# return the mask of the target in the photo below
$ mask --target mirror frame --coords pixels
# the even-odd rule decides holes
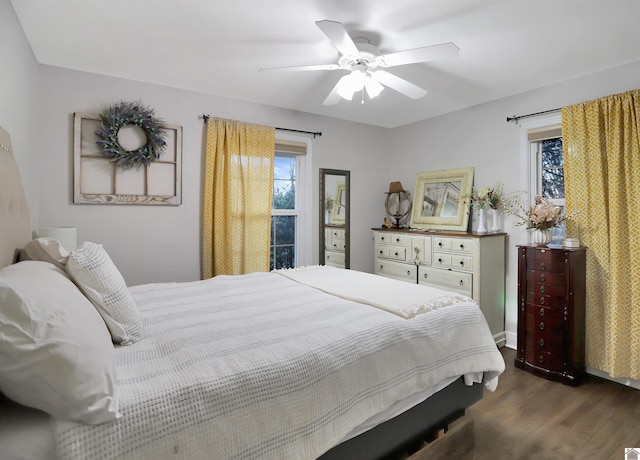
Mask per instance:
[[[329,175],[344,176],[345,184],[344,188],[345,206],[344,220],[345,238],[345,269],[350,269],[350,171],[346,170],[329,169],[320,167],[319,172],[319,261],[319,265],[324,265],[325,257],[325,220],[326,214],[325,210],[326,184],[325,176]]]
[[[474,167],[418,173],[415,186],[410,226],[414,228],[425,229],[462,231],[464,232],[468,231],[470,199],[473,183]],[[460,182],[460,187],[459,194],[455,202],[457,211],[456,216],[451,217],[443,216],[422,216],[421,214],[425,201],[425,196],[424,192],[427,185],[433,185],[445,188],[447,184],[452,182]]]

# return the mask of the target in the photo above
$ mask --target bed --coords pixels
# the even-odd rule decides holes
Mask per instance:
[[[133,286],[120,293],[136,309],[133,317],[102,310],[100,301],[72,265],[83,263],[73,251],[62,268],[43,260],[15,261],[18,251],[32,244],[28,211],[7,133],[0,128],[0,268],[0,310],[5,310],[10,300],[2,296],[14,282],[29,286],[31,274],[68,291],[78,306],[70,321],[82,316],[88,358],[76,361],[69,374],[79,373],[80,384],[94,367],[108,378],[88,386],[102,388],[99,399],[92,395],[88,419],[82,400],[69,415],[57,406],[45,412],[25,396],[0,397],[0,444],[7,458],[96,459],[217,458],[368,459],[389,457],[434,430],[444,427],[482,397],[483,389],[494,390],[505,365],[477,304],[464,296],[344,269],[318,266],[236,276],[220,276],[200,281]],[[14,375],[0,359],[0,389],[11,396]],[[7,326],[0,334],[0,347],[11,347]],[[102,288],[111,289],[123,280],[115,273]],[[94,244],[88,248],[110,261],[104,250]],[[33,297],[49,303],[52,296],[38,291]],[[89,323],[100,329],[90,333]]]

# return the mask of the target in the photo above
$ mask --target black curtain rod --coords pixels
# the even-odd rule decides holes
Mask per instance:
[[[285,128],[275,127],[276,130],[286,131],[293,132],[308,134],[312,134],[314,139],[317,136],[322,136],[322,132],[316,132],[301,130]],[[202,117],[205,123],[206,123],[211,116],[207,114],[203,114]]]
[[[561,108],[555,108],[557,109],[553,109],[534,113],[520,116],[507,117],[506,120],[508,122],[518,121],[520,119],[549,113],[556,112],[561,110]]]

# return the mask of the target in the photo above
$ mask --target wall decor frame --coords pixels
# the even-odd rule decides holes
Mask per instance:
[[[73,202],[77,204],[117,204],[140,205],[168,205],[179,206],[182,202],[181,172],[182,162],[182,126],[163,123],[158,124],[166,133],[166,147],[158,159],[147,165],[125,169],[114,164],[110,158],[101,153],[96,143],[97,137],[95,133],[100,123],[98,114],[74,113],[74,191]]]
[[[412,216],[410,226],[419,229],[460,231],[465,233],[468,229],[470,204],[470,197],[473,185],[474,167],[418,173],[415,186],[412,210]]]

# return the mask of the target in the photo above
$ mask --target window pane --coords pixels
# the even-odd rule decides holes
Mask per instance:
[[[271,221],[271,244],[270,269],[291,268],[296,267],[296,232],[297,216],[272,216]]]
[[[276,153],[274,164],[273,204],[273,209],[295,209],[296,197],[296,158],[290,155],[284,155]]]
[[[563,163],[562,138],[543,140],[541,143],[541,169],[542,191],[542,196],[552,199],[560,199],[565,197]]]

